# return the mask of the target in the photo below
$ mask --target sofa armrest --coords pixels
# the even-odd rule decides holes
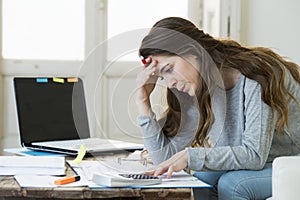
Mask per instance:
[[[300,196],[300,156],[290,156],[284,157],[286,156],[282,157],[279,157],[275,159],[274,159],[273,163],[272,180],[272,200],[281,200],[285,199],[292,200],[298,200]]]

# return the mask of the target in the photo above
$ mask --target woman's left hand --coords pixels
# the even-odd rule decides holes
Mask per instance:
[[[169,178],[171,177],[173,172],[178,172],[186,168],[188,164],[188,154],[187,149],[186,149],[179,152],[174,155],[169,159],[159,164],[155,169],[145,172],[145,174],[153,176],[158,176],[163,174],[167,172],[167,178]]]

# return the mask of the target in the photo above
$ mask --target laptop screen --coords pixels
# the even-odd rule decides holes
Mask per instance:
[[[90,137],[89,130],[83,85],[83,84],[81,79],[53,78],[18,78],[14,78],[14,84],[16,101],[21,143],[25,145],[33,142],[50,141],[74,139],[82,139]]]

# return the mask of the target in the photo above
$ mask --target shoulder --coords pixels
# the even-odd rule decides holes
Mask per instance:
[[[261,86],[257,81],[251,79],[244,76],[243,93],[244,93],[245,103],[247,104],[258,103],[262,101],[262,97]]]
[[[243,74],[244,82],[244,90],[247,91],[259,90],[260,91],[261,89],[260,84],[256,81],[244,76]]]

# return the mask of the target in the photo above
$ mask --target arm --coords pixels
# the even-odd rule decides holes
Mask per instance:
[[[138,123],[142,129],[144,144],[148,151],[154,163],[157,164],[169,158],[174,154],[186,147],[190,145],[194,138],[194,131],[197,126],[198,120],[197,113],[197,109],[191,105],[193,105],[193,99],[187,96],[189,94],[179,94],[185,102],[181,103],[184,108],[181,109],[184,111],[182,115],[181,122],[182,126],[181,126],[178,134],[174,137],[167,137],[162,133],[161,129],[162,125],[157,122],[155,115],[152,110],[150,100],[150,96],[155,86],[157,80],[157,76],[153,76],[152,74],[156,69],[157,62],[150,57],[146,59],[147,64],[143,68],[142,72],[139,73],[136,80],[137,84],[137,89],[136,102],[139,116],[138,119]],[[193,115],[192,117],[188,115]]]
[[[166,137],[161,129],[162,125],[158,123],[154,114],[153,117],[141,116],[138,118],[138,122],[142,129],[144,144],[148,151],[151,158],[155,164],[161,163],[169,158],[176,153],[180,151],[191,144],[194,138],[195,134],[195,127],[197,127],[198,121],[197,109],[193,106],[188,104],[184,104],[187,105],[181,110],[185,111],[182,113],[181,126],[179,131],[176,136],[172,137]]]
[[[242,140],[240,145],[232,146],[223,146],[211,148],[189,148],[180,152],[172,157],[172,158],[162,163],[154,170],[148,173],[158,175],[168,172],[168,176],[171,176],[172,172],[181,170],[187,167],[190,169],[197,171],[204,170],[223,170],[246,169],[260,169],[264,166],[267,159],[272,141],[275,126],[272,120],[273,118],[273,113],[270,107],[264,103],[261,99],[260,85],[254,81],[247,79],[244,92],[245,98],[244,106],[245,104],[245,127],[242,136]]]
[[[269,154],[275,129],[275,125],[273,122],[273,112],[271,108],[261,100],[261,89],[259,84],[252,80],[246,79],[244,90],[245,99],[244,102],[244,112],[245,124],[242,136],[241,144],[236,146],[226,146],[211,148],[188,148],[188,165],[190,169],[197,170],[223,170],[246,169],[260,169],[264,166]]]

